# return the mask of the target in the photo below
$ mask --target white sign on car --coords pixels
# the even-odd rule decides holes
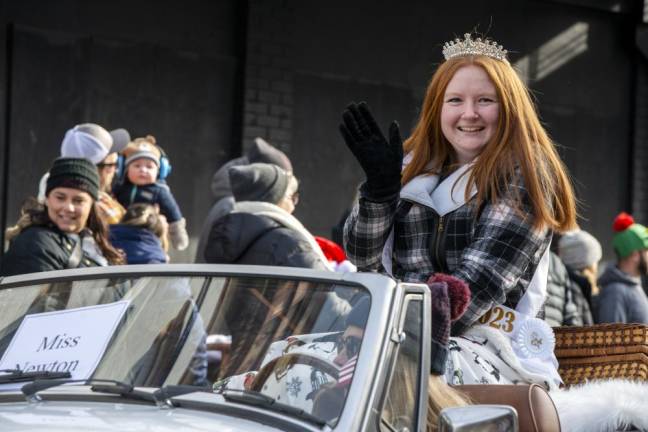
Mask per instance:
[[[99,363],[115,330],[128,306],[129,301],[120,301],[114,303],[64,310],[26,315],[0,361],[0,369],[18,369],[24,372],[44,371],[57,372],[69,372],[72,379],[86,379],[90,377]]]

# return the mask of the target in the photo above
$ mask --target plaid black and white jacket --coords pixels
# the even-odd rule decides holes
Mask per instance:
[[[520,176],[509,184],[510,196],[504,196],[497,204],[487,203],[477,210],[475,200],[476,190],[472,189],[467,202],[464,195],[470,166],[465,166],[440,182],[438,176],[418,176],[401,189],[400,197],[387,202],[373,202],[361,197],[346,221],[344,233],[345,248],[350,260],[362,270],[376,270],[389,272],[396,279],[409,282],[426,282],[430,275],[437,272],[448,273],[467,282],[471,290],[472,298],[466,313],[453,325],[452,332],[455,336],[461,334],[495,304],[503,304],[514,309],[528,286],[544,253],[551,241],[551,230],[535,230],[527,191]],[[522,213],[513,208],[512,199],[517,191],[523,202]]]

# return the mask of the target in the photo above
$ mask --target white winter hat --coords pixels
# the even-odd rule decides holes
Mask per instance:
[[[568,266],[574,269],[579,270],[590,266],[598,262],[602,257],[602,249],[600,244],[596,238],[586,231],[580,230],[564,233],[558,242],[559,255],[563,262]]]
[[[75,126],[67,131],[61,145],[61,157],[68,158],[80,158],[89,160],[96,165],[105,159],[108,154],[121,151],[127,145],[130,140],[130,136],[125,129],[117,129],[109,132],[99,125],[92,123],[83,123]]]

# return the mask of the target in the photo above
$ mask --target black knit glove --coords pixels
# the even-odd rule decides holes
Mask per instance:
[[[403,157],[403,146],[397,121],[392,122],[389,129],[389,143],[385,138],[364,101],[359,104],[351,103],[343,113],[343,121],[340,125],[340,131],[347,145],[360,164],[366,175],[366,180],[361,189],[363,196],[372,201],[388,201],[398,195],[401,185],[401,172]]]

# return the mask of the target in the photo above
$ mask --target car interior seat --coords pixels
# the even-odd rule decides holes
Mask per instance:
[[[461,385],[453,386],[458,390],[463,392],[476,404],[500,404],[509,405],[515,408],[518,414],[519,430],[523,432],[559,432],[561,428],[557,410],[555,405],[548,393],[544,388],[536,384],[524,385]]]

